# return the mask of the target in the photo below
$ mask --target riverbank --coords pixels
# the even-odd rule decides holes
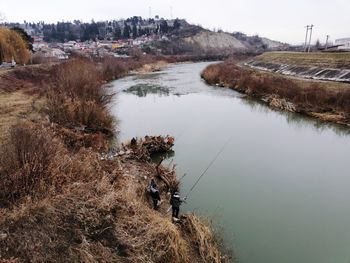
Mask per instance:
[[[201,76],[208,84],[226,87],[236,90],[245,94],[262,100],[267,103],[270,107],[287,111],[305,114],[319,119],[344,125],[350,125],[350,85],[343,83],[314,81],[291,78],[278,74],[259,71],[244,67],[239,65],[233,60],[229,60],[222,63],[211,65],[202,72]]]
[[[149,157],[142,147],[129,150],[132,154],[111,155],[109,151],[116,123],[108,111],[108,104],[112,97],[105,83],[113,79],[125,76],[129,72],[140,68],[147,63],[135,60],[107,60],[96,63],[82,59],[76,59],[62,64],[58,64],[39,70],[40,76],[31,68],[19,69],[27,74],[19,74],[17,69],[6,75],[7,79],[16,79],[26,86],[11,85],[10,81],[2,83],[4,88],[0,96],[9,103],[1,108],[2,127],[4,135],[1,144],[0,179],[1,183],[0,206],[0,259],[9,262],[43,261],[80,262],[230,262],[229,258],[225,256],[209,224],[192,214],[184,215],[179,224],[172,223],[170,215],[166,214],[169,196],[166,192],[175,190],[178,183],[175,170],[167,167],[157,168],[149,161]],[[145,190],[151,178],[155,179],[161,189],[163,202],[159,211],[154,211]],[[12,103],[12,96],[23,103],[22,109],[15,110],[16,100]],[[11,121],[6,120],[6,111],[12,111]],[[169,185],[169,180],[174,182]]]

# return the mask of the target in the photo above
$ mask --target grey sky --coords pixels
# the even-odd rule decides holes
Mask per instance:
[[[273,39],[296,44],[302,43],[305,35],[304,25],[313,23],[315,25],[314,32],[314,40],[319,39],[324,42],[327,34],[331,35],[331,40],[344,37],[350,37],[350,0],[217,0],[213,1],[187,0],[81,0],[0,0],[0,10],[6,17],[8,21],[39,21],[52,22],[77,19],[88,21],[94,17],[95,21],[120,18],[125,18],[135,15],[149,17],[149,7],[152,6],[152,15],[159,15],[166,18],[170,18],[170,11],[172,6],[174,17],[185,18],[192,23],[199,24],[209,29],[218,28],[229,31],[240,31],[250,35],[257,34]]]

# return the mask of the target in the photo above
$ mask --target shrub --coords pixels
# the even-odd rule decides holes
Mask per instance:
[[[75,59],[59,65],[54,69],[53,84],[53,90],[56,94],[61,95],[67,96],[73,100],[77,99],[84,100],[92,100],[100,104],[104,104],[104,96],[103,89],[101,86],[102,77],[96,66],[91,62],[87,60],[79,59]]]
[[[103,79],[107,81],[122,77],[123,76],[127,74],[128,70],[128,69],[125,62],[124,64],[123,61],[119,59],[111,57],[105,57],[101,62],[101,68]]]
[[[57,144],[51,135],[38,129],[34,129],[27,125],[23,124],[18,124],[10,128],[8,140],[2,146],[0,152],[0,204],[5,206],[18,200],[27,195],[38,196],[47,191],[47,187],[52,184],[52,177],[50,171],[51,162],[57,152]]]
[[[106,131],[110,132],[113,128],[114,122],[113,117],[109,115],[107,108],[114,94],[108,93],[106,86],[102,86],[102,74],[91,61],[80,59],[75,59],[57,66],[56,73],[50,88],[47,93],[47,111],[51,121],[70,127],[79,126],[85,126],[89,130]]]
[[[114,119],[105,108],[100,106],[93,101],[75,100],[71,101],[68,97],[57,96],[53,93],[48,96],[48,113],[51,120],[55,122],[72,128],[75,127],[85,126],[87,131],[100,131],[109,134],[113,128],[114,123]]]

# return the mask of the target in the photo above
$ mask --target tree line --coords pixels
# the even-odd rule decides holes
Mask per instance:
[[[171,21],[163,19],[144,19],[141,17],[134,16],[125,20],[117,20],[97,22],[93,20],[89,23],[84,23],[78,20],[74,20],[73,22],[58,22],[54,24],[47,24],[43,22],[37,23],[29,23],[25,22],[24,27],[32,32],[36,35],[43,35],[45,41],[50,42],[64,42],[74,40],[86,41],[91,40],[114,40],[136,38],[143,36],[158,35],[164,35],[173,32],[181,27],[181,20],[177,19]]]

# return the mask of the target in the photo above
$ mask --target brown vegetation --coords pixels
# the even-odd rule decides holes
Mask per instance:
[[[19,64],[25,64],[28,62],[30,55],[25,42],[22,38],[16,31],[6,28],[4,28],[0,27],[0,64],[4,61],[9,62],[13,59]]]
[[[20,119],[27,118],[33,120],[38,119],[39,115],[36,111],[37,108],[41,107],[42,101],[35,96],[31,96],[19,91],[14,92],[10,93],[6,92],[0,92],[0,143],[7,137],[7,133],[8,127],[16,123]]]
[[[238,66],[234,61],[226,61],[226,62],[209,66],[202,72],[202,76],[208,83],[217,85],[229,87],[254,97],[261,98],[266,101],[272,106],[275,105],[279,108],[289,108],[294,111],[311,115],[316,116],[314,113],[328,113],[331,117],[324,120],[334,121],[345,124],[350,122],[350,85],[344,84],[334,84],[330,82],[326,82],[306,81],[293,79],[274,74],[259,72]],[[289,107],[286,103],[291,103],[294,107]],[[282,103],[276,103],[277,100]]]
[[[105,81],[124,75],[154,60],[151,58],[140,61],[130,59],[124,60],[109,58],[94,63],[88,60],[77,59],[55,65],[50,64],[47,69],[34,68],[16,69],[11,72],[11,78],[31,84],[22,88],[15,85],[7,90],[6,94],[22,89],[35,98],[42,96],[46,110],[33,106],[32,110],[40,117],[33,119],[25,116],[23,121],[11,127],[0,147],[0,262],[159,262],[230,262],[219,250],[219,244],[208,226],[196,217],[192,215],[185,217],[180,225],[174,224],[166,213],[168,202],[162,204],[159,211],[154,211],[145,190],[151,178],[155,179],[161,190],[162,200],[167,200],[168,196],[165,190],[174,185],[178,186],[175,169],[171,170],[161,166],[156,169],[155,165],[146,161],[154,151],[169,150],[169,147],[153,147],[146,138],[139,147],[131,149],[133,153],[129,155],[110,158],[102,158],[109,142],[109,136],[113,134],[113,122],[107,107],[112,95],[104,85]]]
[[[47,93],[47,112],[51,121],[69,127],[82,127],[87,131],[99,131],[108,135],[112,134],[114,123],[112,116],[108,112],[106,107],[111,100],[113,94],[107,94],[106,86],[102,85],[102,73],[96,68],[92,62],[80,59],[76,59],[56,66],[50,86]]]
[[[54,159],[58,151],[57,143],[50,134],[26,125],[15,125],[10,128],[8,140],[1,145],[0,160],[0,189],[2,189],[0,193],[0,207],[9,203],[13,203],[27,195],[34,197],[40,195],[46,191],[48,187],[52,185],[52,173],[50,173],[51,163]]]

